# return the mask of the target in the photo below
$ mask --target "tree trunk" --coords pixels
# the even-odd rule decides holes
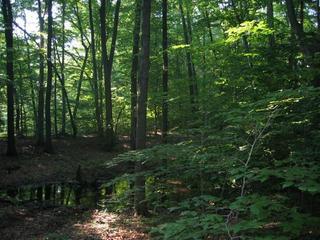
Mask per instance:
[[[62,93],[66,100],[66,104],[68,111],[70,119],[72,130],[72,134],[74,138],[77,134],[77,131],[76,124],[75,124],[72,112],[71,107],[68,96],[67,92],[65,88],[66,87],[62,87]],[[56,75],[59,80],[61,85],[62,85],[62,77],[60,76],[58,71],[56,67],[54,65],[54,70]]]
[[[80,75],[77,87],[77,92],[76,97],[75,104],[73,112],[73,116],[76,123],[76,118],[79,105],[80,101],[80,97],[82,84],[84,76],[84,74],[88,58],[88,54],[89,48],[85,48],[85,55],[82,66],[81,67]]]
[[[190,101],[193,111],[197,110],[196,109],[196,85],[194,75],[194,71],[193,66],[191,53],[188,49],[186,54],[188,73],[189,81]],[[187,25],[181,0],[179,0],[179,7],[182,21],[183,27],[184,37],[185,43],[186,45],[190,45],[191,41],[190,42],[189,30]]]
[[[163,36],[162,37],[163,59],[163,74],[162,78],[163,92],[162,113],[162,141],[163,143],[167,143],[168,124],[168,66],[169,62],[168,57],[168,27],[167,20],[168,8],[168,4],[167,0],[162,0],[162,31]]]
[[[270,29],[274,29],[274,15],[273,0],[267,0],[267,20],[268,26]],[[271,50],[274,48],[275,44],[275,38],[273,32],[269,37],[269,46]]]
[[[66,0],[63,0],[62,7],[62,49],[61,58],[62,56],[61,63],[61,77],[62,83],[61,81],[62,99],[62,118],[61,133],[63,136],[66,135],[66,101],[65,96],[63,93],[65,86],[65,73],[64,75],[65,67],[65,16]]]
[[[320,31],[320,0],[317,0],[316,5],[317,19],[317,23],[318,31]]]
[[[38,14],[40,30],[40,39],[39,60],[39,83],[38,104],[37,125],[37,145],[39,146],[43,146],[44,142],[44,89],[44,53],[43,55],[44,47],[44,38],[43,34],[44,30],[44,20],[42,16],[41,0],[38,0]]]
[[[57,112],[58,112],[57,109],[57,77],[55,73],[54,80],[54,128],[55,136],[59,135],[58,134]],[[57,64],[55,63],[54,63],[55,65]]]
[[[304,0],[300,0],[300,15],[299,13],[300,17],[299,15],[300,21],[300,23],[302,31],[304,31],[304,12],[305,4]]]
[[[47,79],[46,100],[45,112],[46,128],[45,150],[45,151],[49,153],[53,152],[52,142],[51,129],[51,102],[52,80],[53,74],[52,53],[52,41],[53,27],[52,6],[52,0],[48,0],[48,26],[47,47]]]
[[[7,79],[6,83],[7,89],[7,136],[8,140],[7,149],[7,156],[13,156],[17,155],[16,147],[15,143],[14,110],[14,64],[13,66],[14,57],[13,50],[14,52],[13,43],[13,31],[12,22],[13,24],[12,9],[10,0],[2,0],[2,9],[3,17],[5,28],[6,54],[6,65]]]
[[[106,149],[110,151],[113,147],[114,143],[114,131],[113,127],[112,106],[112,101],[111,84],[112,68],[113,64],[116,45],[117,36],[119,23],[119,16],[120,10],[121,0],[117,0],[115,10],[114,21],[111,44],[110,53],[105,72],[106,76],[105,77],[105,89],[106,111]]]
[[[58,115],[57,98],[57,85],[58,87],[57,80],[57,76],[58,75],[54,74],[54,132],[55,136],[58,136]],[[56,48],[53,48],[53,53],[54,61],[53,63],[55,67],[56,65]]]
[[[205,14],[206,22],[209,33],[211,43],[213,43],[213,35],[210,22],[209,14],[207,10],[205,10]]]
[[[74,8],[74,11],[77,18],[78,27],[81,37],[81,43],[83,47],[85,50],[85,57],[82,65],[78,84],[77,88],[77,92],[75,104],[73,111],[73,115],[76,126],[77,124],[77,113],[80,101],[80,97],[82,82],[85,74],[88,74],[85,72],[87,61],[88,61],[90,44],[88,39],[84,32],[82,25],[81,16],[80,16],[78,4],[76,4]],[[87,42],[89,46],[87,46],[86,42]],[[91,85],[91,80],[90,83]]]
[[[91,35],[91,53],[93,69],[92,68],[93,74],[93,84],[94,92],[95,110],[95,114],[97,125],[97,130],[99,135],[103,135],[102,125],[100,109],[99,104],[99,94],[98,83],[97,70],[96,51],[95,35],[94,30],[93,12],[92,5],[92,0],[88,0],[89,8],[89,19]]]
[[[31,98],[33,113],[33,129],[35,130],[34,134],[36,137],[37,133],[37,113],[35,95],[35,91],[34,80],[32,71],[31,66],[31,57],[30,50],[26,33],[24,33],[24,39],[27,45],[27,59],[28,63],[27,65],[29,81],[30,88]],[[26,30],[26,23],[27,25],[25,13],[23,17],[24,19],[24,26]]]
[[[297,13],[296,15],[294,4],[292,0],[286,0],[287,13],[288,17],[291,27],[292,30],[295,34],[298,40],[300,48],[302,52],[305,56],[308,61],[308,63],[317,73],[317,69],[319,69],[319,63],[316,62],[314,58],[314,53],[318,51],[316,50],[315,50],[318,46],[311,42],[310,43],[310,39],[306,38],[305,31],[304,33],[302,23],[299,23],[297,19]],[[316,87],[320,87],[320,78],[319,74],[315,73],[313,81],[313,85]]]
[[[112,68],[116,43],[118,29],[121,0],[117,0],[116,5],[114,19],[114,24],[113,29],[112,40],[109,59],[107,53],[107,48],[106,19],[106,0],[101,0],[101,9],[100,13],[101,25],[101,42],[102,56],[103,72],[105,87],[105,104],[106,110],[105,108],[106,114],[106,138],[105,147],[109,152],[113,148],[114,142],[113,122],[112,115],[112,103],[111,84],[111,80]]]
[[[142,1],[140,0],[136,0],[135,19],[133,34],[133,46],[132,53],[131,74],[131,132],[130,136],[131,148],[132,150],[136,149],[136,128],[137,116],[136,112],[137,98],[137,79],[138,75],[139,53],[140,32],[141,14],[141,9]]]
[[[146,116],[147,110],[147,95],[149,74],[150,62],[150,29],[151,7],[151,1],[147,0],[144,0],[142,8],[142,35],[141,39],[142,43],[141,48],[141,61],[139,73],[138,91],[137,104],[137,119],[136,142],[136,149],[144,149],[146,146],[146,126],[147,120]],[[135,166],[135,172],[139,174],[135,179],[135,199],[134,201],[135,211],[137,215],[147,215],[147,206],[145,202],[145,177],[141,173],[143,166],[141,162],[137,162]]]
[[[292,29],[296,35],[300,43],[304,42],[305,35],[304,33],[301,25],[297,20],[296,14],[293,1],[291,0],[286,0],[286,4],[287,8],[288,18]],[[306,49],[303,50],[306,51]]]

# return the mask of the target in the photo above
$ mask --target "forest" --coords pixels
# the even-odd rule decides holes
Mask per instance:
[[[153,239],[158,240],[320,240],[320,0],[8,0],[1,0],[0,21],[0,239],[87,240]]]

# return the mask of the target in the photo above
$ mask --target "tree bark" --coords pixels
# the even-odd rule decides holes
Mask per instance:
[[[45,112],[46,128],[45,149],[46,152],[51,153],[53,152],[51,130],[51,105],[52,83],[53,72],[52,53],[52,43],[53,27],[52,6],[52,0],[48,0],[48,26],[47,47],[47,79],[46,100]]]
[[[5,28],[6,55],[6,65],[7,79],[6,83],[7,91],[7,135],[8,141],[6,154],[9,156],[16,156],[17,154],[15,142],[14,111],[14,64],[13,66],[14,57],[13,50],[14,52],[13,43],[13,25],[12,9],[11,5],[10,0],[2,0],[2,10]]]
[[[85,55],[81,68],[80,75],[77,87],[77,92],[76,97],[75,104],[73,112],[73,116],[76,123],[76,118],[79,105],[80,101],[80,97],[82,84],[84,76],[84,74],[88,58],[88,54],[89,48],[85,48]]]
[[[62,99],[62,117],[61,133],[63,136],[66,135],[66,101],[65,96],[63,93],[65,86],[65,72],[64,74],[65,68],[65,16],[66,0],[63,0],[62,5],[62,48],[61,59],[62,57],[61,64],[61,77],[62,83],[61,81]]]
[[[107,45],[106,22],[106,0],[101,0],[101,9],[100,13],[101,25],[101,42],[102,58],[103,72],[105,88],[105,99],[106,123],[105,128],[106,126],[105,139],[106,137],[105,147],[108,151],[112,150],[114,143],[113,119],[112,114],[112,103],[111,82],[112,68],[116,44],[117,35],[119,22],[119,14],[120,10],[121,0],[117,0],[115,9],[114,22],[111,46],[109,59],[107,52]]]
[[[44,90],[45,92],[44,83],[44,35],[43,37],[44,29],[44,20],[42,14],[41,0],[38,0],[38,13],[40,32],[40,39],[39,60],[39,85],[38,100],[38,104],[37,125],[37,145],[39,146],[43,146],[44,142]]]
[[[147,110],[147,95],[149,74],[150,62],[150,29],[151,7],[151,0],[144,0],[142,7],[142,35],[141,39],[142,43],[141,48],[141,61],[139,73],[138,91],[137,104],[137,119],[136,142],[136,149],[144,149],[146,146],[146,126],[147,120],[146,116]],[[139,174],[135,179],[135,197],[134,201],[135,211],[137,215],[147,215],[147,206],[145,202],[145,177],[141,173],[143,166],[141,162],[137,162],[135,166],[135,172]]]
[[[303,42],[305,37],[305,35],[302,28],[301,24],[297,21],[297,18],[295,10],[293,1],[291,0],[286,0],[286,2],[288,17],[289,21],[292,28],[292,29],[298,38],[298,40]]]
[[[317,19],[317,23],[318,31],[320,31],[320,0],[317,0],[316,5]]]
[[[168,26],[167,22],[168,18],[168,4],[167,0],[163,0],[162,3],[162,31],[163,37],[162,35],[163,61],[163,74],[162,78],[163,92],[162,113],[162,141],[163,143],[167,143],[168,123],[168,69],[169,65],[168,52]]]
[[[192,108],[195,112],[196,108],[196,85],[194,75],[194,69],[192,61],[192,57],[190,52],[191,51],[187,50],[186,54],[188,73],[189,81],[190,101]],[[181,0],[179,0],[179,7],[182,21],[183,27],[184,37],[185,43],[186,45],[190,45],[191,42],[189,34],[189,30],[187,25]]]
[[[99,105],[99,92],[98,83],[97,70],[96,51],[95,35],[94,30],[93,12],[92,5],[92,0],[88,0],[89,8],[89,20],[91,35],[91,53],[93,69],[92,68],[93,74],[93,82],[94,94],[95,110],[95,114],[97,125],[97,130],[99,135],[103,135],[102,125],[100,108]]]
[[[300,24],[303,32],[304,30],[304,12],[305,4],[304,0],[300,0],[300,11],[299,16],[300,14],[299,19],[300,17]]]
[[[33,75],[31,67],[31,59],[30,48],[28,42],[27,35],[28,34],[24,33],[24,40],[27,45],[27,61],[28,61],[27,65],[29,81],[30,88],[31,98],[33,113],[33,122],[34,136],[37,136],[37,113],[35,95],[35,88]],[[24,19],[24,26],[26,30],[26,24],[27,24],[26,20],[26,16],[25,13],[23,17]]]
[[[74,138],[77,134],[77,128],[75,123],[74,120],[72,112],[71,107],[68,96],[67,92],[65,88],[66,87],[62,87],[62,93],[66,100],[66,103],[70,119],[72,130],[72,134]],[[56,67],[54,65],[54,70],[56,75],[59,80],[61,85],[62,85],[62,77],[60,76],[58,71]]]
[[[314,58],[314,53],[318,51],[319,47],[319,45],[314,42],[317,39],[310,39],[306,38],[305,31],[304,33],[302,23],[298,23],[297,16],[294,5],[293,0],[286,0],[287,13],[288,17],[291,27],[292,30],[295,34],[298,40],[299,46],[302,52],[308,61],[311,67],[317,72],[317,69],[319,69],[319,63],[316,62]],[[313,85],[316,87],[320,87],[320,77],[318,73],[315,73],[313,81]]]
[[[267,20],[268,26],[270,29],[274,29],[274,15],[273,0],[267,0]],[[275,44],[275,37],[273,33],[269,36],[269,46],[271,50],[274,48]]]
[[[131,131],[130,136],[131,148],[132,150],[136,149],[136,129],[137,115],[136,111],[137,99],[137,80],[138,76],[139,54],[140,33],[141,13],[141,9],[142,1],[140,0],[136,0],[135,19],[133,34],[133,45],[132,52],[131,73]]]

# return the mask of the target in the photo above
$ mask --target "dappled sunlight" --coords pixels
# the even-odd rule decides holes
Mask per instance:
[[[74,231],[81,236],[94,236],[104,240],[111,239],[115,240],[130,239],[135,239],[139,240],[148,239],[148,235],[142,232],[142,225],[140,219],[129,215],[118,215],[118,214],[95,210],[91,214],[87,221],[83,223],[77,223],[73,225]]]

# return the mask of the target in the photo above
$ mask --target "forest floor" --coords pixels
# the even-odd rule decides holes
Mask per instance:
[[[120,166],[116,166],[108,167],[108,163],[118,154],[129,150],[129,143],[128,138],[122,136],[117,147],[111,152],[107,152],[103,150],[103,143],[99,138],[91,136],[88,136],[75,139],[69,137],[65,138],[54,139],[53,143],[55,150],[54,154],[47,154],[37,150],[34,146],[32,139],[19,139],[17,147],[19,153],[19,157],[6,157],[4,152],[5,148],[5,142],[0,140],[0,191],[21,187],[27,185],[41,185],[49,183],[57,183],[62,182],[75,181],[78,167],[81,166],[82,179],[84,182],[91,183],[101,179],[105,181],[123,173],[132,171],[132,166],[124,164]],[[39,204],[31,203],[19,205],[12,204],[2,199],[0,194],[0,239],[46,239],[50,240],[83,239],[96,239],[107,240],[112,239],[116,240],[121,239],[149,239],[146,233],[146,226],[137,218],[130,214],[118,214],[81,206],[48,206]],[[154,140],[155,144],[159,140]]]
[[[137,218],[130,214],[119,214],[91,209],[85,209],[78,207],[60,207],[50,208],[30,207],[15,207],[7,207],[1,218],[0,225],[0,229],[1,239],[6,240],[29,240],[33,239],[54,240],[123,240],[127,239],[138,240],[144,240],[149,239],[146,233],[146,226],[142,223],[141,219]]]
[[[69,137],[65,138],[58,138],[53,140],[54,154],[48,154],[36,149],[32,139],[27,138],[18,139],[17,143],[18,157],[9,157],[5,156],[5,141],[0,141],[0,188],[17,187],[21,185],[56,182],[62,182],[75,180],[78,167],[80,166],[83,173],[84,181],[91,182],[100,178],[107,179],[112,178],[108,174],[115,173],[114,169],[108,171],[107,166],[111,159],[120,153],[129,150],[129,142],[126,137],[122,137],[119,144],[112,152],[103,151],[103,142],[99,138],[91,136],[74,138]],[[118,172],[126,171],[128,166],[119,166]]]

